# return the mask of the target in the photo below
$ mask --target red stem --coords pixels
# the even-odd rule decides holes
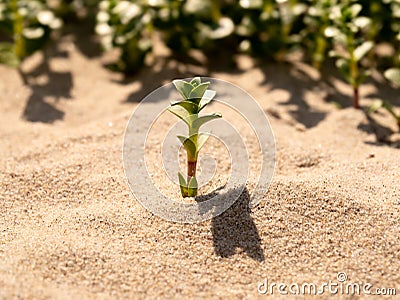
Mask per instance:
[[[197,161],[188,161],[188,170],[187,174],[188,178],[188,184],[190,180],[192,178],[190,177],[195,177],[196,173],[196,169]]]
[[[359,109],[360,108],[359,101],[359,91],[358,87],[354,87],[353,90],[353,105],[355,109]]]

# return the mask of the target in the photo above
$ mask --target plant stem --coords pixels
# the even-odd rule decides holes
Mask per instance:
[[[192,156],[190,159],[188,155],[187,162],[188,166],[187,171],[187,180],[188,184],[189,184],[191,177],[195,177],[196,175],[197,155],[198,155],[197,152],[194,158]],[[197,141],[199,132],[198,128],[194,128],[190,126],[189,129],[189,137],[191,137],[193,141],[197,148]]]
[[[353,106],[355,109],[359,109],[360,108],[359,103],[359,88],[357,87],[353,87]]]
[[[25,54],[25,42],[22,34],[23,28],[23,17],[19,14],[18,9],[18,2],[17,0],[13,0],[10,2],[10,6],[13,16],[14,20],[13,25],[13,30],[14,48],[14,52],[20,61],[24,58]]]
[[[189,161],[189,159],[187,165],[188,163],[187,176],[188,177],[187,180],[188,184],[189,182],[191,178],[191,177],[195,177],[196,175],[196,169],[197,161]]]

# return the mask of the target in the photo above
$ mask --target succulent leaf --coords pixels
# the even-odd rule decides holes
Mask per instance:
[[[352,18],[354,18],[360,13],[362,9],[362,5],[361,5],[357,3],[352,5],[351,5],[349,9],[349,11],[351,15]]]
[[[194,176],[190,178],[187,188],[189,198],[190,197],[195,197],[197,194],[198,187],[198,183],[196,177],[194,177]]]
[[[398,68],[391,68],[387,70],[386,70],[384,74],[385,77],[389,80],[395,84],[400,86],[400,69]]]
[[[195,87],[201,84],[201,80],[200,77],[194,77],[190,82],[190,84],[194,87]]]
[[[363,43],[354,50],[354,56],[357,61],[361,60],[373,47],[374,45],[374,43],[370,41],[368,41]]]
[[[178,105],[184,108],[189,114],[189,115],[196,114],[198,110],[198,106],[196,103],[189,101],[183,100],[185,101],[179,101],[171,103],[171,107]]]
[[[216,94],[216,92],[212,90],[206,90],[201,100],[200,100],[198,112],[199,112],[207,105],[212,101]]]
[[[188,159],[190,161],[196,161],[197,159],[197,151],[196,144],[189,138],[182,136],[178,135],[177,137],[181,142],[185,149],[187,153]]]
[[[204,124],[212,120],[219,118],[220,118],[223,116],[219,113],[212,113],[214,114],[206,115],[202,116],[196,119],[192,122],[192,127],[196,130],[197,130]]]
[[[378,100],[376,101],[375,101],[370,105],[368,109],[368,113],[373,113],[377,111],[377,110],[383,106],[383,102],[382,100]]]
[[[178,171],[178,175],[180,187],[181,193],[183,197],[187,197],[188,195],[188,189],[186,181],[183,175],[179,172]]]
[[[169,111],[178,117],[182,120],[188,125],[191,123],[189,123],[190,119],[190,115],[186,109],[181,106],[176,105],[168,107],[168,111]]]
[[[183,80],[174,80],[173,83],[176,88],[185,100],[189,99],[190,94],[193,88],[193,86],[189,83]]]
[[[201,151],[200,150],[204,145],[210,136],[210,133],[201,133],[198,135],[197,142],[197,152]]]
[[[210,83],[208,82],[204,83],[202,83],[194,88],[192,88],[194,89],[190,92],[188,100],[196,102],[198,101],[202,98]]]

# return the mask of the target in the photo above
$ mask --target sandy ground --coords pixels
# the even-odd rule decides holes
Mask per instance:
[[[59,47],[48,51],[49,61],[45,65],[39,53],[24,63],[26,85],[15,70],[0,65],[0,134],[1,138],[0,157],[0,299],[50,299],[173,298],[266,298],[257,292],[257,284],[267,279],[271,282],[323,284],[335,280],[338,272],[346,272],[349,282],[370,282],[376,288],[396,288],[400,294],[400,190],[400,156],[398,131],[393,120],[384,115],[376,115],[371,119],[349,107],[350,91],[345,84],[326,75],[321,79],[317,72],[299,63],[292,65],[262,64],[241,56],[238,67],[223,71],[217,66],[210,68],[197,63],[185,64],[161,56],[155,59],[155,68],[146,68],[129,81],[106,70],[102,65],[108,58],[85,53],[67,37]],[[233,207],[213,220],[189,225],[168,222],[154,216],[142,207],[131,194],[124,176],[121,153],[124,130],[130,116],[141,97],[171,79],[195,75],[213,76],[239,85],[257,99],[269,118],[276,138],[277,162],[274,178],[264,200],[250,212],[246,204],[252,191],[246,189]],[[394,101],[400,92],[385,85],[377,78],[375,82],[365,84],[361,91],[363,106],[379,95]],[[339,110],[334,102],[341,104],[345,108]]]

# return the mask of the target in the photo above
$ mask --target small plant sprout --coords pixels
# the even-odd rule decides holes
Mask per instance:
[[[387,101],[381,100],[377,100],[369,107],[368,112],[371,113],[375,112],[379,109],[382,108],[389,112],[389,114],[393,116],[395,119],[400,131],[400,114],[397,114],[392,104]],[[400,69],[396,68],[392,68],[385,71],[384,76],[395,85],[400,86]]]
[[[326,29],[325,33],[327,37],[332,37],[336,43],[336,50],[331,50],[330,55],[337,58],[336,65],[340,70],[346,80],[353,87],[353,104],[354,108],[359,108],[359,86],[369,74],[369,73],[361,68],[361,61],[370,51],[375,44],[371,41],[367,41],[364,37],[372,20],[366,16],[358,16],[362,9],[361,5],[357,3],[350,5],[346,2],[334,7],[331,12],[330,17],[334,25]]]
[[[203,82],[202,84],[200,77],[195,77],[189,82],[182,80],[175,80],[172,82],[184,100],[172,102],[169,107],[168,110],[185,122],[188,127],[188,136],[178,136],[178,137],[186,151],[187,155],[187,180],[180,172],[178,173],[181,192],[183,197],[195,197],[197,194],[198,185],[196,177],[196,168],[198,157],[198,153],[209,137],[210,133],[200,133],[199,130],[202,125],[212,120],[223,117],[218,113],[214,113],[206,115],[202,115],[198,114],[212,101],[217,92],[208,89],[210,82]]]

